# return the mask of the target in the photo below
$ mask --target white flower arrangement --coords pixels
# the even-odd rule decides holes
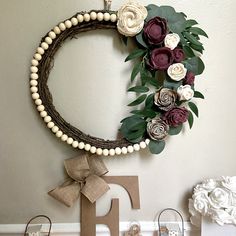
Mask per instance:
[[[194,189],[192,199],[189,200],[189,211],[191,215],[190,221],[195,225],[199,227],[201,216],[206,216],[211,217],[212,221],[222,226],[225,224],[231,224],[236,225],[236,176],[232,177],[223,177],[220,179],[207,179],[202,183],[197,185]]]

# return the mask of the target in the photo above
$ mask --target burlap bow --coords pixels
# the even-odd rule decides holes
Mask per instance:
[[[85,155],[78,157],[70,159],[64,161],[64,165],[67,173],[69,177],[63,184],[56,188],[50,191],[48,194],[57,200],[69,207],[73,205],[73,204],[79,197],[80,193],[87,197],[90,202],[93,203],[110,189],[108,185],[101,177],[101,176],[105,175],[108,171],[106,167],[101,158],[98,158],[94,156],[88,156],[86,153]]]

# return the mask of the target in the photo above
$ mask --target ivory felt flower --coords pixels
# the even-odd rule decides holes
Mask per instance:
[[[169,66],[169,67],[167,71],[167,72],[171,79],[175,81],[179,81],[185,78],[187,71],[187,70],[183,64],[181,63],[176,63]]]
[[[192,89],[190,85],[180,85],[182,86],[178,87],[177,92],[180,101],[187,101],[192,99],[194,95],[194,91]]]
[[[132,37],[133,36],[137,35],[142,30],[144,25],[144,21],[148,14],[147,10],[144,6],[133,0],[130,0],[124,4],[118,11],[117,14],[118,18],[117,27],[118,31],[123,35]]]
[[[172,50],[174,50],[176,48],[180,41],[180,39],[179,35],[175,33],[170,33],[172,34],[167,34],[164,41],[165,45],[165,47],[167,47],[171,49]]]

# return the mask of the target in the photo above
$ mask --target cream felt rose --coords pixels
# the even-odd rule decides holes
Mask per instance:
[[[172,64],[168,69],[167,72],[171,79],[175,81],[179,81],[185,78],[186,74],[187,74],[187,70],[183,64],[181,63],[174,63],[176,64]]]
[[[119,32],[123,35],[132,37],[133,36],[137,35],[142,30],[144,25],[144,21],[147,16],[147,10],[144,6],[133,0],[131,0],[127,2],[118,10],[117,14],[118,18],[117,27]]]
[[[194,95],[194,91],[192,89],[190,85],[180,85],[182,86],[178,87],[177,92],[180,101],[187,101],[192,99]]]
[[[178,34],[174,33],[170,34],[167,34],[164,41],[165,45],[165,47],[167,47],[171,49],[172,50],[174,50],[176,48],[180,41],[180,38]]]

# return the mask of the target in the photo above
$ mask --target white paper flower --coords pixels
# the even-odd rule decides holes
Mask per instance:
[[[191,199],[189,199],[189,206],[188,204],[190,215],[191,213],[190,221],[192,224],[198,227],[202,226],[201,225],[201,214],[197,211],[196,210],[194,207],[193,200]]]
[[[217,209],[218,208],[226,208],[231,205],[231,199],[229,193],[223,189],[218,187],[219,188],[215,188],[209,195],[210,203],[212,206],[213,207]]]
[[[147,10],[144,6],[133,0],[130,0],[124,4],[118,11],[117,13],[118,19],[117,25],[118,31],[122,34],[126,36],[130,36],[131,37],[137,35],[142,30],[144,25],[144,21],[148,14]]]
[[[213,209],[211,213],[212,217],[212,220],[219,224],[219,225],[223,226],[225,224],[231,224],[233,223],[233,219],[231,215],[230,217],[230,214],[224,210],[218,209],[214,210]]]
[[[194,195],[193,200],[193,204],[195,209],[199,212],[204,215],[207,213],[208,209],[208,200],[206,196],[204,195],[206,194],[196,194],[198,195]]]
[[[191,87],[190,85],[180,85],[182,86],[178,87],[177,92],[180,101],[185,100],[187,101],[193,98],[194,94],[194,92]]]
[[[180,41],[180,38],[178,34],[174,33],[170,34],[167,34],[164,41],[166,47],[171,48],[169,49],[174,50],[176,48]]]
[[[221,177],[223,178],[222,185],[226,188],[230,190],[235,193],[236,193],[236,176],[232,177]]]
[[[172,64],[168,69],[167,72],[171,79],[175,81],[179,81],[185,78],[187,71],[187,70],[183,64],[181,63],[174,63],[176,64]]]

